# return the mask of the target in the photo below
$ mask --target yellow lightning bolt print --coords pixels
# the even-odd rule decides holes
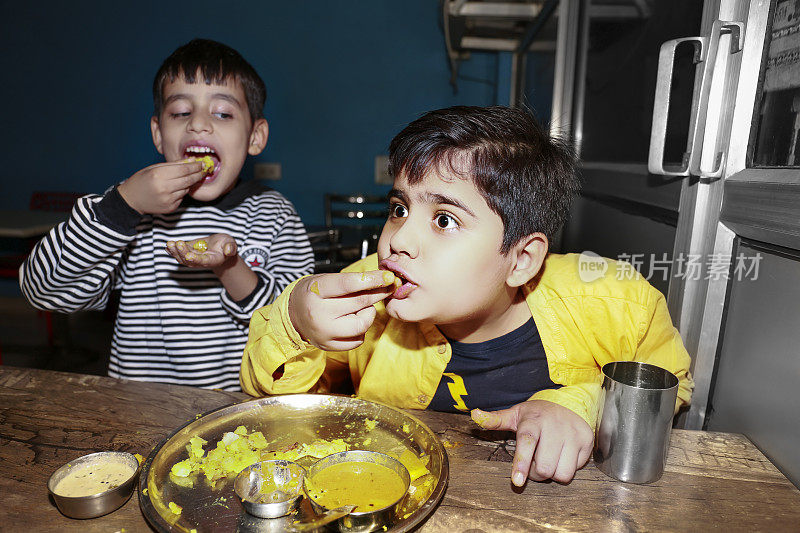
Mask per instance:
[[[458,375],[453,373],[443,373],[443,375],[451,379],[453,382],[448,384],[448,388],[452,397],[456,403],[454,405],[455,408],[462,411],[470,411],[461,397],[468,395],[463,379]]]

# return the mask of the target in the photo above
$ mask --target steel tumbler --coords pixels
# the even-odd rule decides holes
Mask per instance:
[[[626,482],[642,484],[656,481],[663,475],[678,390],[678,379],[674,374],[662,368],[645,363],[622,361],[605,364],[602,369],[604,377],[599,401],[594,454],[594,461],[598,468],[610,477]]]

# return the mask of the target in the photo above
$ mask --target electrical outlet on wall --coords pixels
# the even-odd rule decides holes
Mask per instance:
[[[266,180],[281,180],[281,163],[265,163],[261,162],[254,164],[254,175],[255,179]]]
[[[378,184],[386,184],[391,185],[393,184],[393,180],[388,171],[388,155],[375,155],[374,171],[375,183]]]

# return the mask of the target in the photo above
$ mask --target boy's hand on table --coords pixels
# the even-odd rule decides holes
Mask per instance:
[[[592,451],[594,435],[592,430],[585,420],[571,410],[552,402],[541,400],[530,400],[513,406],[508,409],[488,413],[475,408],[471,413],[472,419],[484,429],[516,431],[516,449],[512,466],[512,483],[517,486],[523,486],[526,476],[535,481],[543,481],[549,479],[564,483],[571,481],[576,471],[587,463]]]
[[[175,210],[192,187],[202,180],[205,175],[201,161],[181,161],[155,164],[138,171],[118,186],[118,191],[128,205],[141,214],[160,214],[169,213]]]
[[[288,307],[290,318],[295,329],[304,340],[324,350],[333,351],[343,351],[353,349],[362,344],[366,332],[372,324],[376,315],[376,311],[373,305],[389,296],[394,290],[395,275],[388,271],[358,272],[322,274],[302,278],[297,284],[290,295]]]
[[[166,248],[169,254],[180,263],[188,267],[197,268],[209,268],[213,269],[224,265],[237,257],[237,244],[231,236],[219,232],[204,239],[197,239],[189,241],[167,241]]]

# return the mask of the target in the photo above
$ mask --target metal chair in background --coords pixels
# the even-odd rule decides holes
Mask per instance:
[[[315,254],[315,272],[337,272],[351,263],[376,251],[378,238],[387,216],[386,197],[375,195],[325,193],[324,199],[325,229],[309,234]]]

